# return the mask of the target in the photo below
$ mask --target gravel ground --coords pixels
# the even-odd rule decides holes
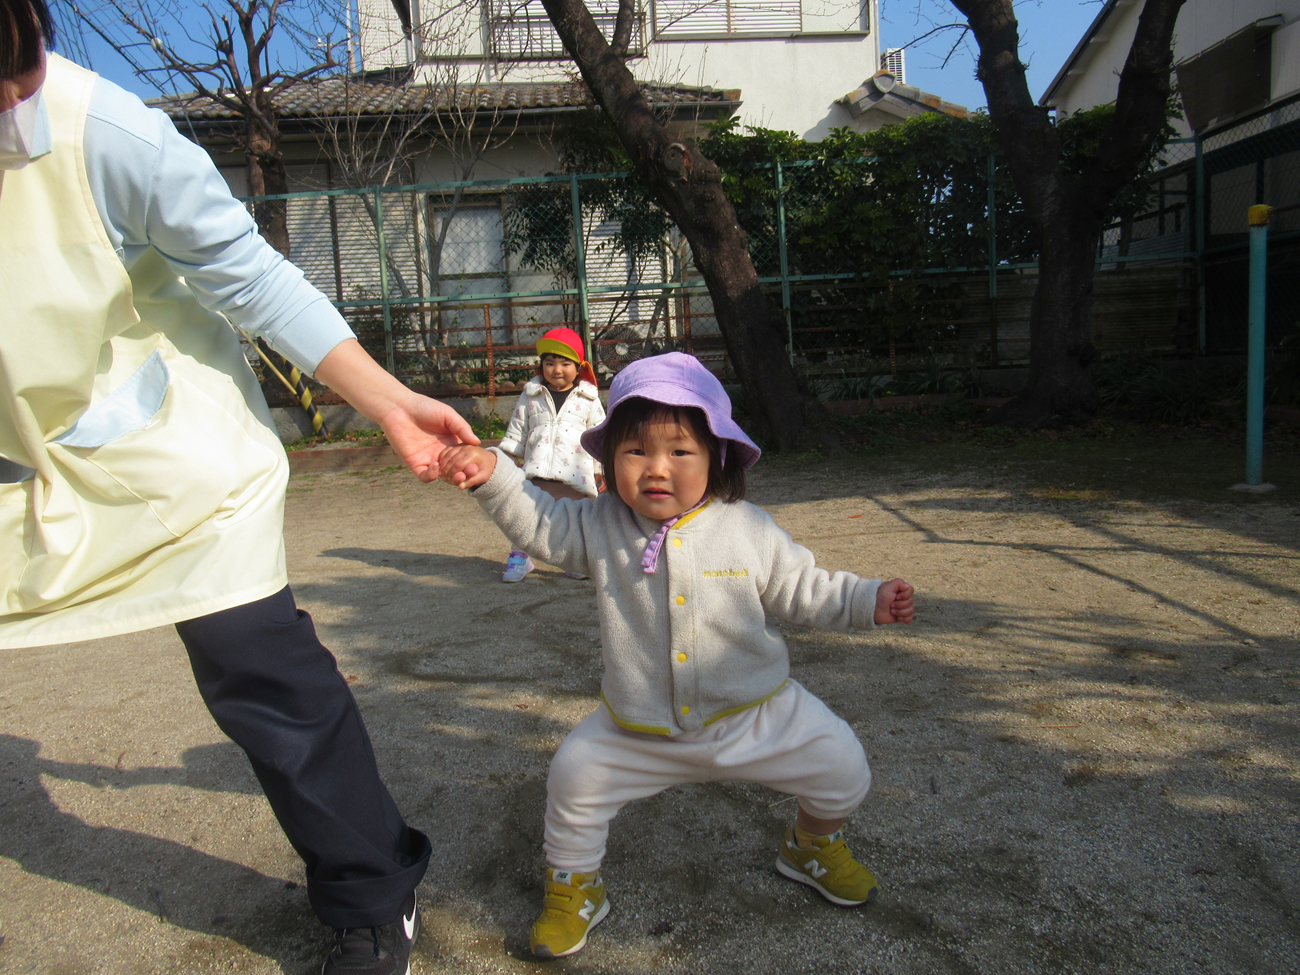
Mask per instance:
[[[614,824],[605,868],[613,909],[580,956],[543,965],[527,955],[527,931],[540,901],[541,824],[547,763],[560,738],[596,704],[600,670],[591,586],[544,568],[516,587],[497,583],[506,544],[466,495],[398,473],[304,475],[291,483],[287,530],[292,583],[359,696],[387,781],[409,819],[432,835],[436,860],[422,887],[425,927],[412,972],[1084,973],[1283,972],[1300,970],[1300,858],[1296,844],[1300,788],[1300,611],[1297,594],[1300,511],[1285,501],[1227,496],[1222,502],[1126,500],[1034,486],[997,467],[902,478],[860,460],[805,469],[791,462],[760,464],[751,494],[828,568],[907,577],[918,589],[918,623],[854,636],[786,627],[795,675],[857,729],[874,767],[874,791],[847,829],[854,850],[882,879],[882,897],[867,909],[838,909],[772,871],[776,840],[794,809],[782,796],[745,784],[682,788],[628,807]],[[0,698],[0,973],[314,972],[327,938],[307,905],[301,870],[238,751],[221,737],[200,703],[174,632],[165,629],[92,643],[5,653]]]

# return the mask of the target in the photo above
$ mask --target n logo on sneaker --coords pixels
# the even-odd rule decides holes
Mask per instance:
[[[819,879],[828,872],[827,868],[821,865],[820,862],[814,859],[807,864],[806,869],[808,873],[812,875],[815,879]]]
[[[590,922],[592,914],[595,909],[595,905],[590,900],[586,900],[583,908],[577,912],[579,916],[583,918],[584,921]]]

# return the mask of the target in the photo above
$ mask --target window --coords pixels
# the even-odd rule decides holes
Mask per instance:
[[[688,36],[741,34],[764,35],[793,33],[802,30],[801,0],[655,0],[655,37],[663,39]]]
[[[501,60],[550,60],[567,58],[562,43],[551,24],[541,0],[492,0],[492,14],[489,26],[489,40],[492,56]],[[588,0],[587,5],[597,25],[608,40],[613,36],[619,4],[617,0]],[[628,53],[635,54],[644,53],[645,17],[643,8],[637,7]]]
[[[1230,118],[1267,103],[1270,98],[1272,54],[1272,32],[1281,18],[1266,18],[1234,34],[1175,67],[1186,117],[1194,130],[1199,131],[1216,120]]]

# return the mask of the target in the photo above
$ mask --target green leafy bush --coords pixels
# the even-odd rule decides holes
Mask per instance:
[[[1094,381],[1104,407],[1118,412],[1133,421],[1190,424],[1205,418],[1216,401],[1240,398],[1244,390],[1244,380],[1239,370],[1207,367],[1190,369],[1174,374],[1158,360],[1135,353],[1129,353],[1107,362],[1099,363],[1094,369]]]

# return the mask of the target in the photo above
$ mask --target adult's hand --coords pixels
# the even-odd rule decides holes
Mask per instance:
[[[424,482],[435,480],[438,475],[438,458],[444,448],[458,443],[479,444],[466,420],[440,401],[412,392],[377,364],[354,339],[347,339],[329,352],[316,368],[315,377],[335,391],[362,414],[380,425],[394,449],[413,472]]]

